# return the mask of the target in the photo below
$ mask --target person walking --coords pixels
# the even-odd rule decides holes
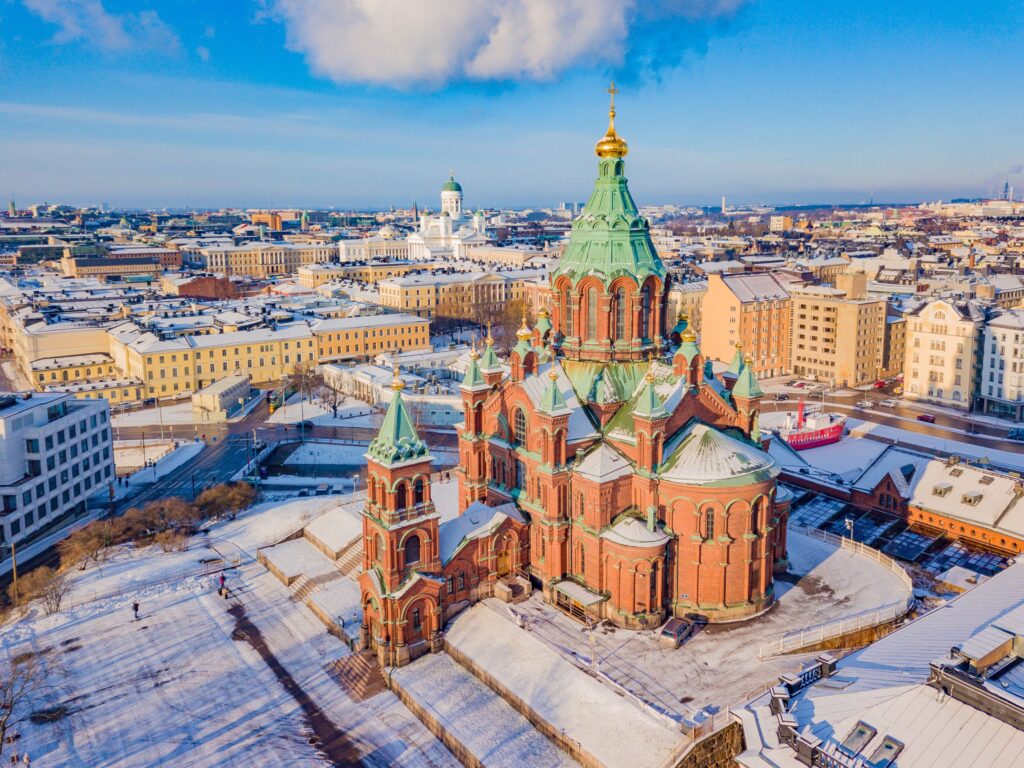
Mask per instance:
[[[137,601],[133,602],[132,609],[133,609],[134,619],[137,620],[139,619],[139,613],[140,605]]]

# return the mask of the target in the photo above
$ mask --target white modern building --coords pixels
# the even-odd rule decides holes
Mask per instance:
[[[18,546],[60,529],[85,514],[87,498],[106,488],[114,479],[114,465],[108,401],[104,399],[77,400],[69,394],[32,393],[0,393],[0,497],[3,505],[0,520],[0,560],[9,559],[11,542]]]
[[[1024,310],[1017,309],[1003,312],[991,319],[984,328],[981,353],[981,368],[978,386],[979,406],[987,413],[1018,421],[1024,420]]]

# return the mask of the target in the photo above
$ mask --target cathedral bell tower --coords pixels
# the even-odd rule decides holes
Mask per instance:
[[[463,429],[459,434],[460,465],[455,471],[459,482],[459,514],[475,501],[485,501],[487,494],[487,445],[484,433],[484,403],[493,390],[480,371],[478,363],[479,355],[474,347],[470,354],[470,361],[463,380],[459,387],[462,398],[464,417]]]
[[[392,386],[393,396],[377,436],[369,445],[367,452],[367,498],[363,513],[364,571],[359,578],[363,595],[363,645],[375,648],[382,666],[405,664],[418,653],[439,649],[442,609],[439,522],[431,496],[431,456],[425,443],[419,438],[401,395],[403,384],[396,369]]]

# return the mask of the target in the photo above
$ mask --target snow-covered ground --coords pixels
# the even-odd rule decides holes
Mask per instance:
[[[149,461],[157,461],[175,449],[176,445],[173,441],[164,442],[154,441],[147,441],[145,445],[135,439],[130,441],[117,441],[114,445],[114,460],[116,469],[122,473],[143,467]]]
[[[537,714],[606,766],[661,766],[683,737],[681,731],[665,718],[648,713],[580,669],[531,633],[520,629],[506,618],[506,605],[491,598],[459,614],[446,630],[446,641],[471,659],[515,695],[528,703]]]
[[[349,444],[307,441],[302,443],[284,461],[285,466],[320,464],[331,465],[365,466],[366,462],[365,455],[369,444]],[[430,451],[435,460],[434,464],[452,464],[457,458],[457,450],[448,448],[432,447]]]
[[[349,507],[339,506],[330,510],[306,526],[306,534],[313,537],[319,541],[331,551],[337,553],[360,538],[362,534],[362,517]]]
[[[382,418],[378,411],[366,403],[355,398],[348,397],[338,409],[338,414],[335,418],[331,409],[326,407],[315,399],[302,399],[296,394],[289,398],[285,406],[275,411],[268,419],[268,423],[283,424],[293,424],[303,420],[307,420],[321,426],[378,427]]]
[[[546,768],[569,768],[580,765],[534,728],[525,717],[517,712],[502,698],[445,654],[427,655],[393,673],[394,679],[484,765],[496,768],[519,768],[523,766],[542,766]]]
[[[780,675],[796,672],[814,653],[758,660],[759,644],[781,637],[786,632],[883,606],[909,595],[905,585],[894,572],[872,560],[791,530],[789,536],[790,573],[776,580],[777,603],[764,615],[742,622],[706,626],[674,651],[660,646],[654,633],[616,630],[594,632],[599,673],[673,718],[697,717],[701,708],[720,710],[737,702],[758,687],[775,682]],[[526,602],[514,606],[512,610],[527,617],[532,634],[584,668],[589,666],[592,653],[587,631],[535,594]]]
[[[261,549],[260,554],[290,582],[300,576],[312,578],[330,573],[336,569],[332,561],[328,559],[325,555],[305,538],[299,538]]]
[[[127,486],[119,482],[114,484],[114,499],[120,499],[136,491],[139,486],[150,484],[163,477],[188,462],[202,451],[207,446],[203,441],[180,442],[175,450],[164,455],[154,466],[137,470],[127,478]],[[101,495],[105,501],[109,498],[105,488],[96,495]],[[149,458],[149,448],[147,444],[146,454]]]
[[[343,643],[325,632],[322,623],[307,609],[291,599],[289,591],[259,565],[250,561],[228,574],[233,596],[228,602],[216,594],[216,575],[164,580],[186,564],[196,565],[206,550],[198,542],[186,553],[163,553],[154,548],[121,550],[104,567],[70,572],[76,588],[85,591],[127,586],[125,594],[75,606],[54,616],[42,616],[34,606],[25,617],[0,628],[0,654],[35,653],[47,667],[53,686],[40,708],[64,707],[54,722],[21,724],[18,750],[29,753],[34,765],[64,768],[186,765],[198,768],[233,768],[237,766],[316,766],[359,763],[370,766],[458,766],[458,762],[389,691],[355,704],[327,672],[327,665],[349,652]],[[249,548],[287,518],[294,523],[310,510],[310,501],[263,508],[212,528],[209,539]],[[141,602],[140,621],[132,621],[131,602]]]
[[[130,412],[113,415],[111,419],[113,427],[118,428],[124,427],[159,426],[162,422],[164,426],[191,424],[204,422],[194,419],[190,398],[181,402],[164,406],[147,408]]]

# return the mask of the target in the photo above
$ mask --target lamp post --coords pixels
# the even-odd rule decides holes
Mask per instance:
[[[845,526],[849,534],[850,541],[853,542],[853,536],[854,520],[848,517],[844,519]]]

